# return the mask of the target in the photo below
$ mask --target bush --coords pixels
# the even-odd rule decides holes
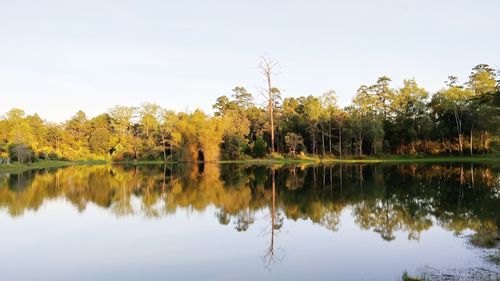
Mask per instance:
[[[159,148],[153,147],[154,148],[146,147],[141,151],[140,157],[141,159],[146,160],[158,160],[162,159],[163,155],[162,156],[163,151]]]
[[[245,156],[245,152],[248,148],[248,144],[244,138],[236,137],[227,137],[229,138],[225,138],[224,143],[222,147],[222,158],[224,159],[231,160],[244,159],[246,155]]]
[[[254,141],[252,151],[252,156],[257,158],[261,158],[267,155],[267,145],[265,141],[261,138],[260,137],[256,140]]]
[[[59,160],[60,157],[59,156],[53,149],[49,147],[45,147],[38,152],[38,158],[42,160]]]
[[[45,151],[40,151],[38,154],[38,158],[41,160],[49,160],[48,153]]]
[[[7,153],[7,144],[5,143],[0,142],[0,155],[5,154],[3,153]]]
[[[269,157],[271,159],[284,159],[283,155],[281,155],[281,154],[277,152],[274,152],[270,154]]]
[[[118,162],[127,161],[131,161],[135,159],[135,156],[133,152],[125,151],[121,152],[117,152],[113,153],[112,158],[113,161]]]
[[[48,153],[48,159],[53,160],[58,160],[60,158],[58,154],[54,151],[52,151]]]
[[[35,153],[31,147],[25,144],[21,143],[17,144],[13,144],[9,145],[8,150],[9,156],[12,161],[16,161],[20,163],[29,163],[35,161]]]

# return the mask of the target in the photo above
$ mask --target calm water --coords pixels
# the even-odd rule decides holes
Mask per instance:
[[[404,271],[411,273],[434,272],[472,277],[478,271],[489,272],[492,281],[500,268],[484,259],[490,250],[474,247],[468,242],[471,235],[498,232],[500,221],[500,167],[485,165],[381,165],[277,166],[201,165],[185,166],[78,166],[0,176],[0,280],[337,280],[400,280]]]

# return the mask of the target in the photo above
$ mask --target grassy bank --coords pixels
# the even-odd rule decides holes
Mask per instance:
[[[390,163],[396,164],[427,163],[500,163],[500,156],[496,155],[483,155],[479,156],[419,156],[415,157],[409,156],[391,156],[377,157],[355,158],[327,158],[311,157],[295,158],[281,157],[257,159],[231,160],[225,160],[217,162],[223,164],[255,164],[259,165],[274,164],[320,164],[343,163],[361,164]],[[110,163],[105,161],[61,161],[50,160],[46,161],[39,161],[34,163],[22,164],[15,163],[11,164],[0,164],[0,173],[17,173],[29,170],[48,168],[54,168],[75,165],[92,165]],[[115,162],[117,164],[140,165],[147,165],[166,164],[161,160],[150,160],[146,161],[137,161]],[[175,164],[179,162],[165,162],[168,164]]]
[[[342,158],[318,157],[308,157],[308,156],[300,158],[280,157],[273,157],[257,159],[227,160],[222,160],[216,163],[227,164],[307,164],[350,163],[368,164],[373,163],[500,163],[500,156],[496,155],[461,156],[395,156],[390,155],[382,157]],[[119,164],[137,164],[141,165],[154,164],[161,164],[166,163],[160,160],[154,160],[150,161],[139,161],[117,162]],[[179,162],[166,162],[171,164],[175,164]]]
[[[289,164],[312,163],[322,163],[326,164],[331,163],[357,163],[361,164],[365,163],[369,164],[370,163],[500,163],[500,156],[494,155],[484,155],[479,156],[391,156],[375,157],[353,158],[306,157],[302,158],[272,158],[260,159],[238,160],[221,161],[221,163],[245,163],[268,164]]]
[[[0,173],[18,173],[30,170],[50,168],[54,168],[68,166],[72,165],[95,164],[101,164],[107,162],[99,161],[69,161],[49,160],[44,161],[38,161],[33,163],[21,164],[17,163],[7,164],[0,164]]]
[[[392,163],[500,163],[500,156],[494,155],[483,155],[479,156],[413,156],[395,156],[373,157],[361,158],[333,159],[329,158],[321,159],[320,162],[325,163]]]

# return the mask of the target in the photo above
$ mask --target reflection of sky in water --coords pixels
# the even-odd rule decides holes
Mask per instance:
[[[211,206],[200,212],[180,208],[173,214],[156,218],[147,218],[141,215],[118,216],[90,202],[82,213],[63,199],[47,200],[37,211],[26,211],[23,216],[12,217],[1,211],[0,228],[1,232],[0,247],[1,280],[333,280],[399,280],[404,269],[412,272],[422,266],[428,265],[440,269],[479,265],[483,265],[479,250],[468,247],[464,240],[434,223],[431,228],[421,233],[420,241],[407,239],[408,232],[395,232],[396,239],[389,242],[382,239],[377,232],[362,230],[354,221],[352,208],[344,208],[341,215],[339,231],[334,232],[306,220],[285,220],[282,228],[276,236],[276,252],[280,260],[267,270],[263,258],[270,242],[270,232],[265,231],[269,223],[269,209],[265,208],[256,212],[254,224],[245,232],[236,232],[233,224],[223,225],[218,222],[216,215],[217,209]]]

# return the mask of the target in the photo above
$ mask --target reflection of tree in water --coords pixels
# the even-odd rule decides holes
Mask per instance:
[[[419,210],[412,214],[409,208],[406,208],[393,200],[389,199],[384,199],[378,200],[363,201],[356,205],[353,210],[354,216],[358,225],[364,229],[373,229],[373,231],[379,233],[384,240],[390,241],[395,239],[394,232],[398,230],[404,230],[408,232],[408,239],[413,240],[419,240],[421,231],[428,229],[432,226],[432,221],[429,214],[427,214],[425,210]]]
[[[275,245],[275,235],[285,217],[291,220],[309,220],[332,231],[339,230],[341,213],[348,207],[357,223],[361,228],[378,232],[383,239],[392,240],[396,231],[406,231],[409,239],[419,239],[421,232],[427,230],[435,223],[458,234],[467,229],[492,232],[497,231],[500,220],[500,188],[498,167],[478,165],[345,165],[280,167],[206,164],[201,170],[197,165],[174,165],[126,166],[116,165],[78,166],[13,174],[0,176],[0,207],[13,216],[20,216],[27,210],[37,210],[45,201],[63,197],[80,211],[84,211],[89,203],[111,211],[118,216],[139,214],[148,217],[159,217],[175,213],[179,208],[202,212],[209,206],[216,207],[219,223],[232,225],[237,231],[247,231],[255,221],[255,213],[268,208],[270,212],[271,245]]]
[[[281,261],[281,259],[278,255],[276,251],[277,251],[275,243],[276,236],[281,229],[283,225],[283,218],[277,210],[276,205],[276,186],[275,171],[273,167],[271,169],[271,182],[272,196],[270,210],[270,225],[266,228],[268,228],[267,232],[269,232],[271,237],[269,247],[266,249],[264,257],[263,257],[265,265],[270,270],[274,264]]]
[[[237,216],[237,219],[235,228],[238,232],[247,231],[251,224],[255,223],[255,219],[253,213],[248,209],[239,212]]]

